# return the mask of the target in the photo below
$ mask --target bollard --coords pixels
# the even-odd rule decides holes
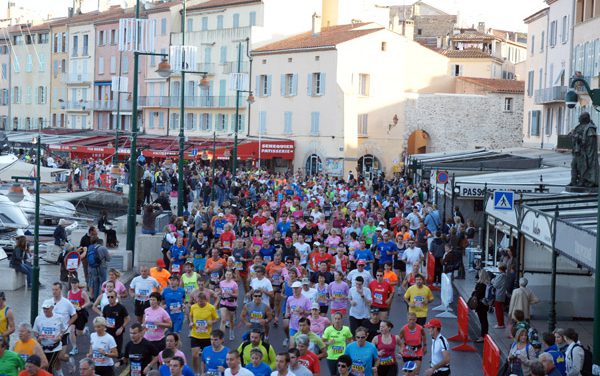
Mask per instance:
[[[466,303],[462,297],[459,297],[457,310],[458,320],[457,318],[458,328],[458,335],[448,338],[449,341],[462,342],[462,344],[452,348],[452,350],[457,351],[474,352],[478,351],[472,346],[467,344],[470,340],[468,334],[468,329],[469,309]]]
[[[499,370],[500,364],[500,353],[498,347],[490,336],[486,335],[484,339],[484,346],[482,360],[482,365],[484,376],[497,376]]]
[[[428,252],[427,265],[427,284],[431,291],[439,291],[441,287],[434,286],[435,268],[435,259],[431,252]]]

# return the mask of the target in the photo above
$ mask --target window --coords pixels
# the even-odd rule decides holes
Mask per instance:
[[[185,125],[187,130],[194,130],[195,128],[195,117],[193,113],[187,113],[186,116],[185,121]]]
[[[62,33],[62,44],[61,46],[62,48],[60,52],[65,53],[66,53],[68,49],[67,46],[67,33],[65,32],[66,33]]]
[[[193,20],[194,19],[190,18],[187,20],[186,31],[191,32],[193,31]]]
[[[179,114],[174,112],[172,112],[171,115],[171,120],[169,126],[170,129],[178,129],[179,127]]]
[[[568,28],[568,18],[565,14],[562,19],[561,32],[561,41],[564,45],[568,40],[569,31]]]
[[[164,112],[159,112],[158,115],[158,128],[160,129],[164,129],[165,125]]]
[[[40,72],[44,72],[45,70],[46,65],[45,62],[45,58],[44,54],[41,54],[41,52],[38,56],[39,62],[38,71]]]
[[[73,37],[72,54],[73,57],[77,57],[78,55],[78,36],[76,35],[74,36]]]
[[[281,75],[281,95],[284,96],[296,96],[297,94],[297,74],[284,74],[286,75]]]
[[[1,70],[2,68],[1,76],[3,80],[6,80],[7,78],[7,65],[8,64],[4,63],[3,62]]]
[[[207,64],[211,64],[212,58],[212,51],[211,47],[205,47],[204,50],[204,63]]]
[[[532,35],[531,38],[530,46],[531,46],[530,52],[531,56],[533,56],[535,49],[535,35]]]
[[[513,110],[513,98],[509,97],[506,97],[504,101],[504,111],[507,112],[512,112]]]
[[[540,116],[541,112],[538,110],[534,111],[530,111],[529,113],[528,120],[529,126],[530,136],[539,136],[540,134]]]
[[[60,66],[61,70],[61,73],[66,73],[66,61],[67,60],[63,59],[62,58]]]
[[[563,134],[565,133],[565,129],[563,129],[564,125],[563,111],[563,107],[558,107],[557,114],[557,133],[559,134]]]
[[[17,56],[14,56],[14,62],[13,64],[15,74],[20,72],[20,64],[19,60]]]
[[[167,20],[164,16],[163,18],[161,18],[160,26],[160,30],[161,36],[165,36],[167,33]]]
[[[216,119],[215,128],[216,131],[225,131],[227,126],[227,115],[221,113],[216,115]]]
[[[116,58],[115,56],[111,56],[110,59],[110,74],[116,74]]]
[[[88,43],[89,37],[86,33],[84,36],[83,34],[83,41],[82,56],[88,56]]]
[[[208,17],[202,17],[201,22],[201,30],[208,30]]]
[[[201,131],[209,131],[211,128],[211,115],[207,113],[203,113],[199,115],[199,123],[200,121],[199,127]]]
[[[284,126],[283,133],[289,135],[293,133],[292,128],[292,112],[288,111],[287,111],[285,112],[284,113]]]
[[[309,96],[321,96],[325,94],[325,73],[320,72],[318,73],[314,73],[308,74],[308,83],[307,87]]]
[[[555,20],[556,21],[552,21],[550,25],[549,44],[552,48],[553,47],[556,45],[557,39],[557,21]]]
[[[257,91],[258,95],[263,97],[272,95],[271,94],[271,75],[259,75],[257,81],[257,86],[258,84]]]
[[[530,71],[528,72],[527,89],[527,94],[530,98],[533,94],[534,74],[534,71]]]
[[[47,102],[47,96],[46,89],[44,86],[40,86],[37,88],[37,92],[38,104],[46,104]]]
[[[98,30],[98,40],[97,44],[98,46],[102,46],[106,43],[105,38],[105,32],[104,30],[100,30],[99,32]]]
[[[250,12],[249,17],[249,26],[256,26],[256,12]]]
[[[359,74],[359,81],[358,94],[362,96],[369,96],[370,80],[370,75],[368,74]]]
[[[32,55],[30,54],[28,54],[27,57],[25,71],[28,72],[32,72],[33,63],[32,62]]]
[[[233,14],[233,19],[232,26],[233,28],[237,28],[239,27],[239,23],[240,15],[238,13],[234,13],[236,14]]]
[[[381,51],[387,51],[387,42],[383,41],[382,43],[381,41]]]
[[[111,32],[111,43],[112,45],[116,45],[118,42],[117,31],[116,29],[112,29]]]
[[[31,104],[32,90],[29,86],[25,88],[24,103],[27,104]]]
[[[219,15],[218,17],[217,15],[217,27],[216,27],[218,30],[223,29],[224,25],[223,26],[224,21],[224,17],[223,15]]]
[[[451,72],[452,76],[459,77],[457,76],[462,76],[463,72],[461,71],[463,70],[462,65],[456,64],[454,64],[450,67],[452,67],[452,71]]]
[[[38,36],[38,44],[47,44],[49,41],[49,34],[47,33],[40,33]]]
[[[267,131],[267,112],[265,111],[260,111],[259,114],[259,134],[265,134]]]
[[[420,29],[417,29],[417,35],[422,35],[422,29],[418,28]]]
[[[24,41],[23,40],[23,36],[21,35],[16,35],[18,36],[14,36],[14,39],[13,44],[18,45],[22,45]]]
[[[310,135],[315,136],[315,135],[319,135],[320,131],[320,113],[318,112],[311,112],[311,120]]]
[[[2,105],[8,105],[9,103],[9,94],[8,89],[2,89],[1,94]]]
[[[129,65],[127,56],[122,57],[121,68],[123,74],[127,74],[129,69]]]
[[[54,34],[53,43],[53,52],[56,53],[60,51],[59,43],[61,42],[60,33],[56,33]]]
[[[543,68],[541,68],[539,69],[538,84],[538,90],[541,90],[543,87]]]
[[[368,134],[368,114],[360,114],[358,115],[357,124],[358,136],[366,137]]]
[[[544,51],[545,37],[545,31],[542,31],[540,41],[540,52],[542,52]]]

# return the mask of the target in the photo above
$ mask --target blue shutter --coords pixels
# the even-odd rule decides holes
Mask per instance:
[[[212,129],[212,114],[210,113],[208,114],[207,125],[207,129],[210,130]]]
[[[227,48],[226,46],[222,46],[220,49],[220,64],[225,64],[227,59]]]
[[[319,134],[320,130],[319,128],[320,114],[319,112],[311,112],[311,134],[314,135],[315,135]]]
[[[245,115],[243,114],[239,116],[241,117],[240,118],[239,131],[245,130]]]
[[[270,96],[271,94],[271,93],[272,75],[267,75],[267,96]]]
[[[284,113],[284,134],[288,134],[292,133],[292,112],[288,111]]]
[[[312,73],[309,73],[307,77],[307,94],[308,96],[312,96],[313,92],[312,91],[313,82],[312,84]]]
[[[226,114],[224,114],[223,117],[223,129],[221,130],[225,131],[227,130],[228,124],[228,117],[230,117]]]
[[[286,95],[285,89],[286,83],[286,76],[285,74],[281,74],[280,77],[280,84],[281,82],[280,92],[282,97]]]
[[[297,94],[298,78],[298,74],[293,74],[292,79],[292,96],[296,96]]]
[[[320,95],[324,95],[325,94],[326,84],[326,74],[322,72],[321,71],[320,76],[321,91]]]
[[[239,21],[240,15],[237,13],[236,12],[233,16],[233,28],[238,28],[239,26]]]
[[[261,111],[259,114],[259,133],[263,134],[266,133],[266,118],[267,114],[266,111]]]
[[[209,47],[205,47],[204,52],[204,63],[209,64],[211,63],[211,48]]]
[[[255,26],[256,24],[256,12],[250,12],[249,22],[249,26]]]
[[[219,106],[223,107],[224,105],[225,107],[226,97],[226,80],[220,80],[219,83]]]
[[[259,91],[260,87],[260,75],[256,75],[255,82],[255,95],[260,96],[261,96],[262,93]]]

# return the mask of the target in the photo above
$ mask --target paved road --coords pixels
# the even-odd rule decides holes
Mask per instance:
[[[453,373],[468,376],[476,376],[481,375],[481,345],[476,345],[480,353],[469,353],[452,351],[452,357]],[[7,302],[14,310],[17,324],[23,321],[29,321],[29,309],[30,292],[22,289],[16,291],[7,292]],[[47,287],[40,290],[40,303],[51,295],[50,285],[58,276],[59,266],[43,264],[41,268],[41,280]],[[390,316],[391,320],[395,325],[393,333],[397,334],[400,328],[406,321],[406,307],[401,298],[395,295]],[[276,351],[284,351],[283,344],[284,337],[281,327],[276,329],[272,328],[270,334],[269,341],[274,347]],[[456,319],[442,319],[443,326],[443,334],[450,337],[457,333]],[[75,357],[75,364],[85,355],[89,347],[89,340],[79,336],[78,345],[81,354]],[[226,339],[225,346],[236,349],[240,343],[240,339],[245,329],[237,326],[236,331],[236,338],[233,342]],[[183,333],[182,340],[182,349],[189,358],[191,354],[187,332]],[[131,298],[122,301],[132,316],[133,310],[133,302]],[[434,293],[436,300],[430,307],[434,307],[440,304],[439,293]],[[326,362],[322,361],[322,375],[328,374]],[[78,375],[77,370],[66,370],[65,375]],[[95,314],[90,311],[90,317],[88,325],[90,326]],[[427,356],[423,364],[428,364],[430,356]],[[17,339],[15,333],[12,337],[11,344]],[[128,340],[127,330],[125,336],[125,344]],[[475,339],[475,333],[471,333],[471,337]],[[436,312],[430,312],[429,318]],[[240,308],[242,303],[240,299]]]

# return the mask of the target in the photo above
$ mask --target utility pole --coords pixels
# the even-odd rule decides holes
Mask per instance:
[[[177,211],[177,215],[181,217],[183,215],[184,193],[184,146],[185,140],[184,129],[185,107],[185,71],[187,67],[185,67],[185,57],[184,53],[186,22],[186,0],[183,0],[182,18],[181,22],[182,38],[181,80],[180,91],[181,91],[179,125],[179,150],[178,173],[178,190]]]

